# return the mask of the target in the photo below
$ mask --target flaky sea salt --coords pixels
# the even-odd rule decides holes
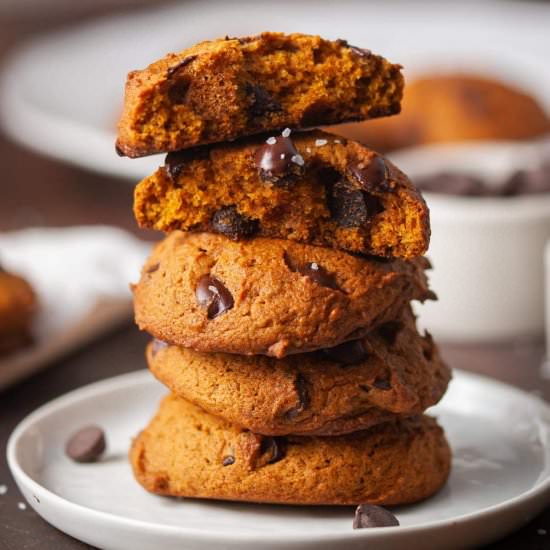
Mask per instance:
[[[299,166],[303,166],[304,164],[304,160],[302,156],[298,154],[291,156],[291,161]]]
[[[19,502],[17,505],[19,510],[26,510],[27,506],[24,502]]]
[[[8,489],[6,485],[2,484],[1,486],[0,484],[0,496],[5,495],[7,493]]]
[[[307,147],[306,150],[307,153],[311,153],[312,151],[310,147]]]
[[[272,145],[276,144],[277,140],[276,141],[276,137],[269,137],[266,141],[267,144]]]
[[[315,146],[319,147],[327,144],[327,140],[325,139],[317,139],[315,142]]]
[[[281,153],[280,155],[280,159],[283,160],[284,160],[286,155],[285,153]]]
[[[292,131],[288,128],[285,128],[282,132],[281,136],[286,138],[290,136],[291,132]]]
[[[334,139],[333,142],[339,144],[341,143],[341,140],[337,139]]]

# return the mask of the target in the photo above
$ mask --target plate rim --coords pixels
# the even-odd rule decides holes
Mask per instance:
[[[227,540],[227,532],[207,532],[203,529],[186,526],[166,525],[127,517],[117,514],[94,509],[71,501],[56,494],[30,477],[16,459],[16,447],[21,438],[34,423],[62,408],[69,406],[85,398],[119,389],[121,384],[126,387],[149,384],[154,381],[147,369],[141,369],[105,379],[77,388],[43,404],[20,421],[9,436],[6,453],[8,466],[17,484],[23,485],[33,493],[41,495],[59,508],[68,507],[79,513],[97,520],[160,535],[185,536],[219,542]],[[550,472],[545,478],[537,479],[533,487],[507,500],[480,510],[450,518],[431,521],[409,526],[401,526],[399,530],[377,529],[373,531],[359,530],[344,534],[335,532],[316,534],[304,531],[293,533],[293,541],[313,543],[319,541],[329,542],[340,540],[349,536],[370,538],[383,533],[387,536],[392,532],[401,536],[412,535],[428,530],[454,526],[475,520],[479,520],[509,511],[527,502],[543,497],[546,492],[550,502]],[[468,379],[477,383],[493,385],[502,391],[514,394],[517,398],[532,403],[541,412],[550,417],[550,404],[535,395],[513,386],[492,378],[460,369],[454,369],[455,378]],[[230,536],[236,541],[280,542],[280,535],[274,531],[254,531],[241,527]]]

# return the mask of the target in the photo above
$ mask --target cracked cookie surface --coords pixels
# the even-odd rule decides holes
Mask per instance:
[[[207,413],[180,398],[168,396],[163,401],[155,417],[133,442],[130,458],[136,480],[149,492],[171,496],[293,504],[351,505],[363,502],[387,505],[411,503],[427,498],[440,489],[447,479],[450,467],[450,451],[442,430],[432,417],[420,416],[388,422],[367,430],[344,436],[330,437],[266,437],[239,428]]]
[[[118,127],[117,151],[131,157],[178,150],[202,144],[221,142],[252,134],[289,127],[304,128],[353,120],[359,120],[399,113],[403,87],[403,79],[400,67],[369,51],[352,46],[343,40],[329,41],[316,36],[267,32],[253,37],[221,39],[199,43],[177,54],[169,54],[143,70],[130,72],[127,79],[123,112]]]
[[[139,283],[133,287],[135,315],[138,326],[160,340],[205,352],[224,352],[242,354],[263,354],[279,357],[335,346],[345,341],[359,338],[378,325],[393,319],[410,300],[434,299],[434,294],[428,288],[425,272],[428,262],[422,257],[411,261],[367,259],[336,250],[288,241],[262,238],[236,242],[221,235],[174,231],[156,247],[144,266]]]
[[[134,211],[139,226],[167,231],[175,230],[216,232],[237,240],[258,236],[287,239],[377,256],[411,258],[423,255],[428,250],[430,233],[429,211],[420,193],[403,173],[390,162],[365,146],[333,134],[317,131],[291,133],[288,129],[281,135],[262,136],[231,143],[168,154],[164,166],[139,183],[135,190]]]

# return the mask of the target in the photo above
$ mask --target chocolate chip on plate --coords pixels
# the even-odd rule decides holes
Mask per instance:
[[[82,428],[73,434],[68,441],[65,448],[65,452],[68,457],[77,462],[86,463],[95,462],[102,455],[106,448],[106,441],[104,431],[98,425],[91,425]]]
[[[262,180],[266,182],[270,182],[281,186],[289,184],[304,173],[304,159],[297,151],[290,137],[284,134],[276,137],[269,137],[266,141],[255,153],[254,160]]]
[[[362,340],[352,340],[341,344],[331,348],[326,348],[322,350],[325,355],[333,361],[347,365],[351,365],[359,363],[367,359],[369,354],[367,348]]]
[[[355,516],[353,522],[353,529],[378,527],[399,526],[399,522],[395,515],[388,510],[382,507],[369,504],[360,504],[355,511]]]
[[[228,289],[224,286],[222,282],[210,275],[203,275],[198,281],[195,292],[198,303],[207,308],[207,313],[208,319],[213,319],[233,307],[234,301],[232,296]]]
[[[213,230],[218,233],[225,235],[233,240],[237,240],[243,238],[250,237],[258,231],[258,221],[246,217],[238,212],[235,206],[227,206],[216,211],[212,217],[211,224]]]

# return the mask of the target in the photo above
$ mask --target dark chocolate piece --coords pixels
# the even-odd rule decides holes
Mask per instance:
[[[286,439],[283,437],[263,437],[260,446],[260,452],[262,456],[265,456],[266,460],[265,464],[272,464],[279,461],[284,458],[286,451]]]
[[[286,412],[285,415],[288,419],[292,420],[305,410],[309,404],[309,398],[308,385],[307,381],[303,375],[299,373],[296,377],[294,384],[298,398],[297,404]]]
[[[197,55],[190,55],[181,60],[180,62],[173,66],[168,69],[166,74],[167,78],[171,78],[175,73],[193,61],[197,58]]]
[[[228,455],[223,458],[222,463],[223,466],[227,466],[231,465],[235,463],[235,457],[231,455]]]
[[[295,263],[285,252],[284,259],[287,266],[291,271],[299,273],[309,278],[316,283],[322,286],[336,290],[341,290],[338,286],[333,275],[324,269],[321,265],[316,262],[311,262],[301,265]]]
[[[387,168],[384,159],[377,155],[370,159],[370,162],[366,163],[362,161],[356,160],[349,165],[349,170],[351,175],[361,186],[363,190],[368,192],[381,191],[390,191],[391,189],[387,179]]]
[[[203,275],[198,281],[196,288],[196,296],[198,303],[202,306],[207,308],[207,315],[208,319],[213,319],[233,307],[234,301],[232,296],[228,289],[224,286],[222,282],[210,275]]]
[[[327,187],[327,205],[332,217],[339,226],[348,228],[361,226],[383,210],[382,202],[375,196],[360,190],[354,189],[351,183],[342,179],[332,185]]]
[[[364,340],[354,340],[346,342],[334,347],[323,349],[322,352],[333,361],[347,365],[351,365],[359,363],[366,360],[369,355],[369,353],[363,341]]]
[[[302,156],[298,152],[289,136],[282,135],[275,137],[269,137],[264,144],[256,151],[254,159],[262,180],[266,182],[270,182],[279,185],[287,185],[304,174],[304,161]]]
[[[258,221],[246,217],[239,213],[235,206],[227,206],[216,211],[213,216],[211,222],[212,228],[215,232],[223,234],[234,240],[238,240],[242,238],[250,237],[258,231]]]
[[[94,425],[90,425],[79,430],[71,436],[66,445],[65,450],[66,455],[73,460],[80,463],[88,463],[97,461],[106,449],[106,441],[104,431],[98,426]]]
[[[378,327],[377,331],[380,336],[384,339],[387,344],[391,346],[395,344],[397,337],[398,333],[403,329],[403,323],[399,321],[390,321],[385,323]]]
[[[248,110],[252,117],[256,117],[264,115],[267,113],[277,112],[281,112],[283,109],[280,103],[263,87],[258,84],[246,83],[245,86],[245,91],[247,95],[251,97],[251,102]]]
[[[353,529],[395,526],[399,526],[399,522],[395,515],[385,508],[379,506],[368,504],[360,504],[355,511],[355,516],[353,522]]]

